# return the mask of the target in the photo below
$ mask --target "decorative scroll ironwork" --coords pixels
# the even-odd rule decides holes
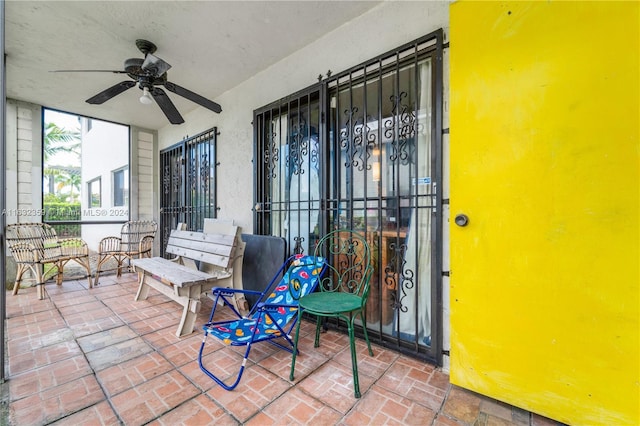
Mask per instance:
[[[266,167],[268,175],[273,179],[276,179],[277,175],[279,156],[279,141],[276,139],[277,135],[275,131],[276,122],[272,120],[269,124],[271,128],[266,133],[265,147],[264,154],[264,161],[267,166]]]
[[[170,234],[171,228],[169,223],[165,222],[164,226],[162,228],[162,237],[161,241],[162,247],[162,253],[164,253]]]
[[[302,242],[305,240],[304,237],[302,237],[298,236],[294,238],[295,244],[293,251],[294,254],[302,254],[304,253],[304,249],[302,245]]]
[[[371,170],[371,165],[369,162],[373,151],[377,145],[377,136],[375,132],[371,132],[371,130],[367,123],[372,118],[368,116],[366,121],[363,116],[356,117],[358,110],[357,106],[350,109],[345,109],[344,114],[346,119],[344,129],[340,131],[340,148],[345,151],[347,159],[344,164],[348,168],[352,166],[359,171],[367,170]]]
[[[398,95],[391,95],[390,100],[393,106],[392,109],[392,116],[384,122],[384,133],[386,138],[391,139],[391,145],[392,149],[389,158],[393,161],[398,161],[405,166],[412,160],[414,148],[413,139],[416,134],[416,113],[414,109],[405,103],[402,103],[403,99],[407,97],[407,93],[403,91]]]
[[[190,188],[193,192],[197,190],[198,183],[197,176],[197,161],[196,156],[192,154],[190,160],[190,165],[187,174],[188,174],[187,178],[187,182],[189,183]]]
[[[165,194],[169,194],[171,186],[171,169],[170,165],[166,164],[165,164],[163,168],[163,175],[162,179],[163,185],[163,193]]]
[[[386,288],[390,295],[390,305],[394,310],[398,310],[404,313],[408,312],[408,307],[403,304],[403,301],[407,295],[407,291],[413,289],[415,285],[414,278],[414,271],[406,268],[406,257],[407,245],[403,243],[399,244],[395,242],[390,242],[389,249],[394,253],[387,266],[385,264],[385,275],[384,279]],[[398,286],[398,280],[402,284]]]
[[[304,158],[308,155],[309,143],[308,139],[306,136],[306,121],[304,118],[300,118],[298,122],[294,123],[291,127],[292,136],[289,143],[289,152],[287,160],[291,168],[292,175],[299,175],[304,174],[304,167],[303,169]]]
[[[316,137],[315,139],[315,143],[310,143],[309,146],[309,156],[310,168],[314,168],[317,170],[321,169],[320,168],[319,161],[319,145]]]
[[[205,193],[207,190],[209,185],[210,173],[210,166],[207,152],[204,152],[201,157],[200,174],[200,182],[203,189],[204,187]]]
[[[181,188],[182,180],[182,167],[181,167],[183,159],[181,155],[175,159],[173,171],[172,176],[172,192],[179,193]]]

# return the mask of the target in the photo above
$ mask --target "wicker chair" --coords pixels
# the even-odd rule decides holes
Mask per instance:
[[[89,258],[89,252],[86,242],[79,238],[71,238],[59,239],[54,228],[47,224],[39,223],[9,224],[6,228],[6,238],[9,249],[17,265],[17,270],[15,284],[13,290],[13,296],[18,293],[23,275],[27,270],[31,271],[35,279],[37,288],[38,298],[42,300],[44,296],[44,266],[49,264],[57,268],[56,285],[62,285],[63,271],[66,264],[71,260],[75,261],[86,269],[89,287],[92,288],[91,272]]]
[[[102,239],[99,244],[98,253],[98,262],[96,267],[95,282],[97,286],[100,273],[105,271],[104,266],[109,259],[114,259],[117,264],[117,277],[121,276],[123,266],[125,262],[135,258],[140,258],[151,257],[154,239],[157,229],[157,223],[154,221],[130,221],[123,224],[120,237],[114,236],[109,236]],[[131,270],[130,265],[126,266]]]

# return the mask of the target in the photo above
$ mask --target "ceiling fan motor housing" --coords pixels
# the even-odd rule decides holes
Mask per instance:
[[[144,60],[140,58],[131,58],[124,61],[124,69],[128,74],[131,78],[136,79],[143,73],[142,66]]]
[[[139,82],[140,88],[143,88],[145,85],[150,88],[154,85],[164,85],[167,80],[166,72],[160,76],[156,76],[149,70],[142,68],[144,60],[140,58],[131,58],[124,61],[124,71],[133,79]]]

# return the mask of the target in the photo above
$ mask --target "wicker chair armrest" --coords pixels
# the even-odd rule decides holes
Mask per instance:
[[[14,259],[18,263],[35,263],[39,262],[41,256],[40,255],[41,251],[36,248],[31,244],[27,243],[18,243],[11,244],[10,251]]]
[[[139,253],[140,255],[147,254],[150,256],[153,246],[154,241],[154,237],[152,236],[146,236],[144,237],[143,237],[139,244],[139,249],[138,247]]]

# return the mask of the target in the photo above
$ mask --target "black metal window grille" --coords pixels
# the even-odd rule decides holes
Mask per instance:
[[[315,241],[330,229],[349,228],[365,234],[374,254],[375,269],[367,311],[367,329],[377,342],[437,363],[441,362],[442,231],[441,198],[438,193],[442,180],[442,105],[443,87],[442,64],[443,32],[439,30],[353,68],[329,77],[314,86],[254,112],[256,190],[255,233],[286,236],[291,253],[313,251]]]
[[[165,249],[171,229],[176,229],[179,223],[184,223],[189,230],[202,231],[205,218],[215,218],[217,213],[216,184],[216,149],[217,129],[215,128],[186,139],[160,152],[161,188],[160,222],[161,238],[161,255],[165,255]]]
[[[255,198],[260,201],[256,204],[254,228],[258,234],[281,236],[286,239],[291,253],[308,253],[319,233],[321,188],[320,183],[320,163],[319,150],[321,126],[319,85],[313,88],[284,99],[255,115],[254,127],[257,140],[261,141],[254,156],[259,159],[255,162],[257,180]]]

